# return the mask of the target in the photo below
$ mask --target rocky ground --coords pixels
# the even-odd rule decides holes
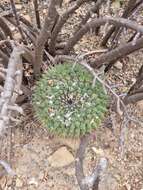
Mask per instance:
[[[15,177],[7,176],[2,176],[0,179],[0,190],[75,190],[79,190],[79,189],[75,175],[75,154],[80,140],[63,139],[56,137],[50,136],[47,131],[36,119],[33,115],[32,105],[28,103],[23,105],[26,116],[21,118],[21,123],[14,128],[11,129],[11,134],[8,138],[4,137],[1,139],[0,154],[0,159],[10,161],[13,169],[16,173]],[[100,183],[99,190],[143,190],[143,125],[138,123],[130,122],[126,128],[125,143],[123,151],[125,153],[121,156],[120,140],[122,125],[122,119],[113,111],[109,110],[109,115],[105,120],[100,128],[96,129],[87,148],[85,156],[84,165],[85,173],[89,175],[100,158],[104,156],[109,160],[108,168],[105,175]],[[135,77],[142,62],[142,51],[135,53],[124,60],[117,63],[110,73],[106,77],[110,82],[111,85],[118,84],[115,90],[119,93],[126,93],[128,89],[135,81]],[[98,39],[93,35],[86,35],[79,44],[75,47],[75,51],[80,52],[87,52],[93,50],[96,46]],[[129,106],[128,110],[136,119],[138,118],[142,119],[143,115],[143,102],[139,102],[138,104]],[[70,27],[66,26],[63,35],[66,31],[70,31]],[[18,3],[19,9],[21,9],[21,4]],[[25,14],[29,20],[30,19],[29,15]],[[72,22],[72,18],[71,20],[68,22]]]

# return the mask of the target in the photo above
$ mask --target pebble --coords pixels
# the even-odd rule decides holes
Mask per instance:
[[[17,178],[16,181],[16,187],[22,187],[23,185],[23,181],[21,179]]]
[[[29,185],[33,185],[37,187],[38,185],[38,184],[37,180],[33,177],[29,179],[28,182]]]
[[[123,69],[123,64],[119,61],[117,61],[114,66],[118,69],[120,70]]]

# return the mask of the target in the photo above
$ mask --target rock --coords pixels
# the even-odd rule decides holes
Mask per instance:
[[[118,69],[120,70],[123,69],[123,64],[119,61],[117,61],[114,66]]]
[[[29,185],[33,185],[37,187],[38,185],[38,183],[34,177],[33,177],[29,179],[28,182]]]
[[[104,149],[98,149],[95,147],[90,148],[92,149],[95,154],[101,156],[105,156],[105,154],[103,150]]]
[[[68,165],[73,162],[74,162],[74,158],[72,154],[68,151],[66,147],[62,147],[60,148],[52,155],[48,158],[49,164],[53,167],[62,167]]]
[[[78,148],[80,143],[80,139],[76,139],[64,138],[56,137],[53,139],[55,144],[56,143],[63,145],[64,146],[65,146],[69,147],[74,150],[78,150],[76,149]]]
[[[23,6],[21,5],[23,4],[16,4],[15,6],[17,10],[21,10]]]
[[[27,21],[31,22],[31,17],[30,16],[26,14],[27,15],[23,15],[23,16]]]
[[[136,81],[136,78],[132,78],[131,80],[133,83],[133,85]]]
[[[23,185],[23,181],[19,178],[17,178],[16,181],[16,187],[22,187]]]

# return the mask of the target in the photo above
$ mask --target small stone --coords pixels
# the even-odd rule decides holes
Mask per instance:
[[[17,10],[21,10],[22,8],[22,4],[16,4],[15,6]]]
[[[10,28],[13,33],[16,29],[16,27],[15,26],[11,26]]]
[[[60,148],[52,155],[48,158],[49,164],[53,167],[62,167],[68,165],[73,162],[74,162],[74,158],[72,154],[68,151],[66,147],[62,147]]]
[[[31,19],[29,15],[23,15],[23,16],[27,21],[31,22]]]
[[[17,178],[16,181],[16,187],[22,187],[23,185],[23,181],[21,179]]]
[[[98,155],[103,156],[105,155],[104,151],[101,149],[97,149],[96,147],[92,147],[93,152]]]
[[[38,183],[34,177],[33,177],[29,179],[28,183],[29,185],[33,185],[37,187],[38,185]]]
[[[115,64],[115,67],[120,70],[123,69],[123,64],[119,61],[118,60]]]
[[[132,78],[131,80],[134,84],[136,82],[136,78]]]
[[[80,139],[76,139],[66,138],[56,137],[52,140],[54,140],[54,142],[59,144],[59,142],[62,146],[66,146],[69,147],[74,150],[77,150],[79,146],[80,142]]]
[[[45,9],[43,9],[43,14],[46,14],[47,12],[47,10]]]

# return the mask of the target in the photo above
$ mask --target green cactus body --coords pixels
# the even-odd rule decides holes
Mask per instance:
[[[50,133],[55,134],[66,137],[78,137],[86,134],[91,132],[100,125],[103,118],[107,110],[108,97],[103,88],[102,84],[96,81],[94,89],[92,86],[93,76],[81,65],[77,64],[73,67],[71,63],[63,63],[65,64],[60,64],[53,67],[48,70],[37,83],[33,97],[33,104],[36,114],[38,118],[45,127],[47,127]]]

